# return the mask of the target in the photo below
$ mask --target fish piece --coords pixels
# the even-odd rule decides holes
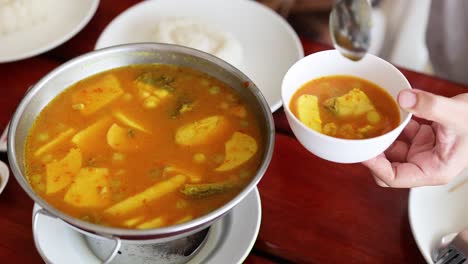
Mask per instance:
[[[336,115],[342,117],[354,116],[358,116],[366,113],[372,111],[376,111],[374,106],[366,94],[361,90],[357,88],[354,88],[342,96],[329,98],[324,103],[324,107]]]

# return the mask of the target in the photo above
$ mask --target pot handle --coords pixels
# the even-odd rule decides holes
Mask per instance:
[[[112,248],[112,252],[109,255],[103,262],[103,264],[107,264],[109,263],[115,258],[121,247],[121,239],[117,237],[106,237],[107,239],[114,240],[115,244],[113,250]]]
[[[100,236],[96,236],[102,239],[103,238],[111,240],[113,240],[115,243],[114,247],[111,252],[107,258],[103,260],[102,264],[109,264],[116,256],[120,249],[122,244],[121,239],[117,237],[107,236],[102,235]],[[38,238],[37,229],[38,231],[37,225],[39,217],[39,215],[42,215],[50,217],[56,219],[56,217],[48,212],[48,211],[42,208],[40,209],[35,211],[33,215],[33,226],[32,228],[34,237]],[[37,243],[38,239],[35,239],[36,247],[39,248]],[[80,230],[76,230],[82,233],[85,231]],[[95,234],[91,234],[89,235],[93,235]]]

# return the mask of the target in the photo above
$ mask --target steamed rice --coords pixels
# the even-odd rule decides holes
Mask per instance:
[[[212,54],[238,67],[242,64],[242,48],[240,42],[229,32],[222,31],[215,27],[207,24],[197,18],[187,17],[170,17],[161,19],[155,28],[152,41],[172,44],[176,44],[193,48]]]
[[[37,24],[42,23],[47,19],[50,14],[49,13],[52,7],[52,0],[0,0],[0,37],[6,35],[24,30]]]

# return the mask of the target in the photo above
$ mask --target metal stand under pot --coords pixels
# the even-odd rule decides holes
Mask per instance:
[[[258,191],[256,188],[227,214],[215,222],[208,228],[191,235],[173,241],[161,243],[149,243],[123,241],[118,252],[110,263],[114,264],[127,263],[155,263],[162,264],[197,263],[242,263],[250,251],[257,237],[261,220],[261,204]],[[100,263],[107,258],[114,247],[115,243],[111,240],[94,236],[87,236],[69,226],[62,221],[45,215],[39,215],[33,231],[35,244],[38,251],[46,263]],[[41,208],[36,203],[33,211],[35,212]]]

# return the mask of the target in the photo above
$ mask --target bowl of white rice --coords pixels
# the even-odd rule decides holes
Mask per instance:
[[[45,22],[51,14],[50,11],[50,7],[53,7],[56,0],[0,0],[0,36],[4,36],[27,29],[36,24],[40,24]]]
[[[182,45],[209,53],[226,61],[235,66],[239,67],[242,63],[242,47],[239,41],[235,38],[233,34],[227,31],[223,30],[196,17],[184,16],[179,17],[163,17],[155,24],[151,40],[155,42]]]
[[[80,31],[90,20],[96,11],[100,0],[0,0],[0,63],[5,62],[9,62],[34,56],[49,50],[63,43],[68,40]]]

